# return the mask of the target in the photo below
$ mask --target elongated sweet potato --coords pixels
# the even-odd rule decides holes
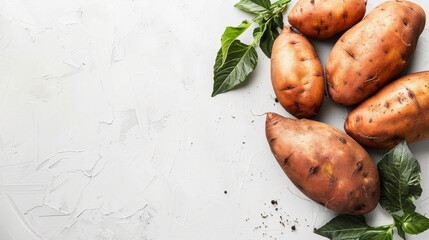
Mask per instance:
[[[291,114],[298,118],[310,118],[315,116],[320,109],[323,102],[324,94],[324,79],[323,68],[315,50],[309,41],[302,35],[295,33],[291,27],[285,27],[275,41],[272,49],[271,66],[271,79],[275,94],[282,106]]]
[[[318,39],[325,39],[333,36],[348,29],[357,23],[364,17],[366,10],[366,0],[350,0],[346,1],[342,0],[299,0],[294,6],[288,16],[289,23],[303,34],[310,37]]]
[[[343,105],[353,105],[361,102],[373,94],[391,80],[404,69],[415,50],[418,39],[424,28],[426,20],[425,12],[419,5],[408,1],[397,0],[384,2],[379,5],[372,11],[360,22],[346,32],[337,42],[334,46],[330,54],[326,64],[326,70],[329,94],[332,100]]]
[[[272,152],[283,170],[295,186],[311,199],[338,213],[353,214],[364,214],[375,208],[380,198],[380,185],[378,172],[376,166],[367,152],[353,139],[341,131],[325,123],[305,119],[295,120],[283,117],[274,113],[267,113],[266,124],[266,136]]]
[[[375,95],[365,101],[350,113],[346,119],[344,127],[347,133],[364,146],[376,148],[392,148],[404,139],[409,143],[415,142],[429,137],[429,71],[416,73],[405,76],[387,85]]]

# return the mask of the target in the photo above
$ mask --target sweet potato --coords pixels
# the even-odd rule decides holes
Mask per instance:
[[[384,2],[379,5],[372,11],[360,22],[344,33],[334,46],[328,58],[326,65],[326,70],[329,94],[332,100],[343,105],[353,105],[361,102],[373,94],[391,80],[404,69],[416,49],[417,41],[425,26],[426,18],[424,10],[418,5],[412,2],[397,0]]]
[[[344,125],[346,132],[362,145],[375,148],[392,148],[404,139],[409,143],[415,142],[429,137],[429,71],[407,75],[394,81],[386,86],[375,95],[366,100],[350,113],[347,118]]]
[[[352,27],[364,17],[366,10],[366,0],[350,0],[346,1],[342,0],[299,0],[294,6],[288,16],[289,23],[303,34],[310,37],[318,39],[324,39],[329,38]]]
[[[266,120],[266,136],[272,152],[280,165],[293,184],[311,199],[328,208],[338,213],[351,214],[364,214],[375,208],[380,198],[380,185],[378,172],[375,164],[367,152],[352,138],[336,128],[324,123],[305,119],[297,120],[286,118],[274,113],[267,113]]]
[[[290,26],[286,26],[282,31],[275,41],[273,46],[271,60],[271,79],[275,94],[280,103],[289,113],[298,118],[310,118],[315,116],[320,109],[323,102],[324,94],[324,79],[323,68],[315,50],[309,41],[303,36],[294,32]]]

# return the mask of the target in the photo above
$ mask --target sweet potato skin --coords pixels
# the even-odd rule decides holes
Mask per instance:
[[[425,26],[426,18],[424,10],[418,5],[412,2],[397,0],[384,2],[379,5],[372,11],[360,22],[343,34],[334,46],[328,58],[326,65],[326,70],[329,96],[335,102],[345,105],[353,105],[361,102],[373,94],[391,80],[404,69],[416,49],[417,41]]]
[[[348,115],[344,125],[346,132],[362,145],[367,147],[378,148],[392,148],[405,139],[409,143],[417,142],[429,137],[429,71],[425,71],[404,76],[399,79],[394,81],[386,86],[375,95],[371,97],[362,103]]]
[[[376,207],[380,197],[380,185],[378,172],[374,163],[368,153],[353,139],[341,131],[327,124],[307,119],[296,120],[283,117],[274,113],[267,113],[266,120],[266,136],[272,152],[280,165],[293,184],[311,199],[338,213],[351,214],[362,214],[367,213]]]
[[[364,17],[366,10],[366,0],[350,0],[346,1],[340,0],[299,0],[294,6],[288,16],[288,20],[290,24],[304,35],[317,39],[326,39],[331,37],[350,28],[358,22]]]
[[[320,109],[323,102],[324,94],[324,77],[322,65],[314,48],[308,40],[303,36],[294,32],[290,26],[284,28],[275,41],[273,46],[271,60],[271,78],[274,91],[276,96],[280,103],[289,113],[298,118],[310,118],[316,116]]]

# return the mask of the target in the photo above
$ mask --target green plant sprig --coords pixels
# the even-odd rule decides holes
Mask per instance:
[[[212,96],[232,90],[247,79],[249,75],[256,67],[258,60],[258,55],[255,49],[256,46],[259,46],[266,56],[270,58],[273,44],[279,33],[279,29],[284,28],[283,17],[283,12],[285,11],[290,0],[280,0],[272,4],[269,0],[241,0],[234,6],[243,11],[256,15],[251,21],[245,20],[239,25],[235,27],[228,26],[222,35],[221,40],[221,47],[217,54],[214,69],[214,82]],[[255,22],[259,25],[253,30],[253,42],[248,45],[241,42],[238,37],[252,26]]]

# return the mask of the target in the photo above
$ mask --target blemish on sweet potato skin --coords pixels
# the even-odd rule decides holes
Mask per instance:
[[[297,120],[286,118],[274,113],[267,113],[266,120],[266,136],[272,152],[280,166],[295,186],[312,200],[338,213],[351,214],[364,214],[375,208],[380,196],[380,186],[378,173],[375,165],[368,153],[354,140],[343,132],[327,124],[306,119]],[[269,139],[276,139],[274,142]]]
[[[363,169],[363,161],[358,161],[356,164],[356,166],[353,173],[355,174],[359,172]]]
[[[429,138],[429,75],[429,71],[425,71],[404,76],[387,85],[376,94],[362,103],[349,114],[345,121],[344,128],[348,134],[363,146],[374,148],[384,148],[389,149],[394,147],[401,141],[405,139],[408,143],[416,142],[424,139]]]
[[[317,167],[310,167],[309,172],[309,173],[314,175],[318,174],[319,170],[319,166],[315,166]]]

